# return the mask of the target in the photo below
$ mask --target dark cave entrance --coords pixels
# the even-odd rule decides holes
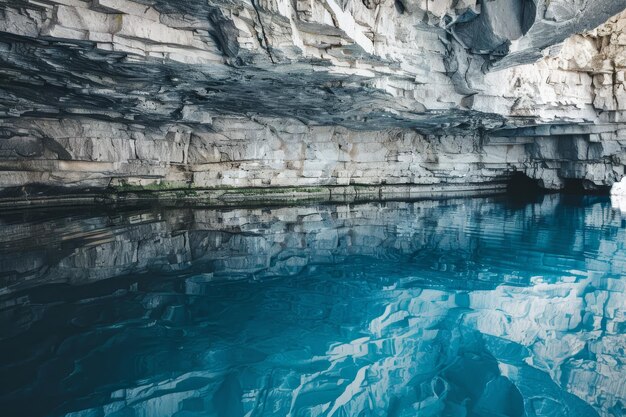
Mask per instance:
[[[510,197],[517,198],[526,198],[548,193],[552,191],[543,188],[542,180],[533,179],[521,172],[514,172],[509,178],[507,186],[507,193]],[[585,179],[572,178],[564,179],[564,187],[559,191],[564,194],[577,195],[609,195],[611,187],[607,185],[597,185],[590,181]]]
[[[607,185],[599,186],[588,180],[584,179],[569,178],[565,180],[565,185],[562,193],[571,194],[580,194],[603,195],[609,195],[611,187]]]
[[[533,197],[545,193],[546,191],[541,185],[541,180],[533,179],[521,172],[513,172],[509,179],[507,186],[507,193],[510,197],[519,198],[524,198]]]

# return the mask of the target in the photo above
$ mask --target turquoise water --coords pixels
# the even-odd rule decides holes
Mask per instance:
[[[471,199],[214,210],[185,208],[132,208],[113,211],[59,210],[0,213],[0,415],[5,416],[140,417],[259,416],[621,416],[626,414],[626,223],[604,198],[548,195],[530,203],[500,199]]]

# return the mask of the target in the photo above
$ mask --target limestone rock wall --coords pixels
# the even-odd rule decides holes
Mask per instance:
[[[541,181],[546,188],[559,189],[570,179],[583,179],[589,187],[609,185],[624,175],[623,163],[626,101],[624,86],[624,14],[612,16],[626,8],[626,1],[443,1],[269,0],[197,2],[97,0],[2,0],[0,6],[0,189],[17,189],[23,186],[105,189],[122,185],[162,187],[252,187],[371,184],[498,184],[517,170]]]
[[[391,129],[376,131],[357,131],[338,126],[310,126],[293,120],[264,118],[218,118],[212,120],[211,129],[194,130],[178,125],[160,128],[86,119],[45,120],[22,118],[0,127],[6,136],[0,149],[0,183],[9,188],[21,187],[25,184],[40,184],[78,189],[84,188],[147,189],[246,187],[290,187],[368,185],[403,185],[448,186],[451,190],[471,184],[502,187],[513,172],[522,172],[541,181],[545,188],[560,189],[567,178],[579,178],[598,186],[611,183],[624,174],[622,161],[626,152],[619,139],[591,141],[589,135],[571,134],[529,137],[491,137],[478,134],[458,135],[420,134],[413,130]]]

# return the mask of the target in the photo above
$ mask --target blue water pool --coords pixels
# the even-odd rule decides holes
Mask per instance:
[[[131,417],[392,416],[626,416],[626,223],[605,198],[549,195],[528,202],[497,198],[325,205],[266,208],[136,208],[0,212],[0,414],[4,416]]]

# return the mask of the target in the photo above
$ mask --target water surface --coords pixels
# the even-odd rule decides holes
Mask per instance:
[[[372,203],[262,209],[132,208],[114,211],[58,210],[0,213],[0,408],[2,416],[134,417],[259,416],[621,416],[626,414],[626,277],[626,224],[605,199],[549,196],[530,203],[491,199]]]

